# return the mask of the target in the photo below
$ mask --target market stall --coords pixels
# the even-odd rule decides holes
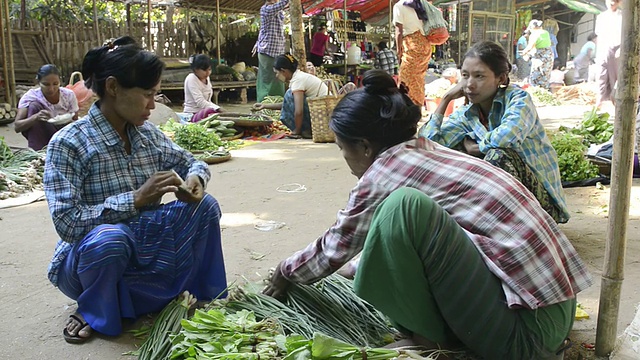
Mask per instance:
[[[515,21],[515,0],[460,0],[446,2],[439,4],[449,25],[450,38],[445,48],[447,57],[460,64],[465,52],[475,43],[486,40],[490,40],[499,43],[506,49],[510,49],[513,42],[513,32]]]

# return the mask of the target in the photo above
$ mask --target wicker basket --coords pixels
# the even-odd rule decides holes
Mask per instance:
[[[330,80],[326,80],[325,83],[328,87],[329,91],[328,95],[307,99],[309,107],[311,120],[312,136],[313,142],[320,143],[335,142],[335,134],[329,127],[329,123],[331,118],[331,114],[333,110],[344,95],[339,95],[335,81]]]

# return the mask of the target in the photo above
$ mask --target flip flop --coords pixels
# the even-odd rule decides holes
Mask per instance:
[[[63,335],[66,342],[74,344],[81,344],[87,341],[90,337],[90,336],[86,337],[82,337],[77,334],[75,335],[71,335],[67,329],[66,325],[63,331]],[[90,325],[87,322],[83,321],[77,316],[73,314],[69,316],[69,317],[79,323],[81,326],[80,330],[78,332]]]

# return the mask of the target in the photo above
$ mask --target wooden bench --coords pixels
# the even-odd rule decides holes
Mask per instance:
[[[247,89],[249,88],[256,87],[256,81],[254,80],[252,81],[211,81],[211,86],[213,90],[213,102],[218,104],[218,97],[220,92],[226,90],[240,90],[240,99],[242,104],[246,104],[248,102],[247,97]],[[184,90],[184,84],[176,82],[164,82],[164,80],[161,84],[161,90]]]
[[[256,81],[255,80],[251,81],[221,81],[223,82],[216,81],[212,81],[211,84],[213,91],[214,103],[218,104],[218,97],[220,92],[226,90],[240,90],[240,96],[241,104],[245,104],[248,102],[247,97],[247,89],[252,87],[256,87]]]

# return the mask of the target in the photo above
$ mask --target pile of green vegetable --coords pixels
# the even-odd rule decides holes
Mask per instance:
[[[551,137],[551,142],[558,155],[558,163],[560,170],[562,181],[579,181],[594,178],[599,176],[599,168],[585,157],[585,155],[590,145],[595,144],[600,144],[610,140],[613,134],[613,125],[608,122],[609,118],[609,113],[602,113],[598,114],[595,107],[590,111],[586,112],[579,126],[575,128],[560,127],[559,131]]]
[[[276,119],[280,119],[280,116],[281,110],[263,109],[257,112],[259,113],[268,116],[273,119],[278,120]],[[262,104],[267,104],[282,103],[283,101],[283,97],[279,96],[267,96],[263,99]]]
[[[160,129],[172,137],[173,141],[181,147],[190,151],[209,153],[213,157],[225,156],[229,154],[228,150],[239,148],[241,142],[229,140],[223,140],[221,134],[226,138],[236,135],[236,130],[232,128],[234,122],[218,120],[216,117],[209,117],[198,123],[194,123],[182,124],[172,119],[159,126]],[[202,158],[203,154],[198,154],[197,158]]]
[[[591,111],[585,112],[582,120],[577,128],[571,128],[561,127],[560,130],[570,132],[583,138],[583,142],[588,146],[592,144],[601,144],[607,142],[613,137],[614,125],[609,123],[610,115],[609,113],[598,113],[596,108],[594,107]]]
[[[587,147],[580,136],[574,134],[569,132],[560,131],[552,136],[551,143],[558,155],[558,164],[562,181],[579,181],[594,178],[599,175],[599,168],[585,157]]]
[[[549,91],[543,88],[532,86],[526,89],[532,95],[534,104],[537,106],[557,106],[561,105],[560,101]]]
[[[393,342],[398,332],[391,327],[384,316],[354,294],[350,280],[334,275],[312,285],[293,285],[282,302],[253,290],[248,286],[244,288],[236,287],[229,289],[229,299],[212,301],[206,309],[197,311],[191,318],[186,319],[175,303],[168,305],[169,311],[163,310],[151,329],[151,334],[139,352],[140,359],[290,359],[294,360],[309,359],[388,359],[409,356],[412,352],[375,348]],[[153,353],[153,357],[149,357],[149,349],[162,349]],[[167,335],[171,342],[171,350],[167,351]]]
[[[46,155],[44,150],[37,152],[31,149],[23,149],[14,152],[6,143],[3,137],[0,137],[0,200],[5,199],[40,188],[42,185],[42,178],[44,170],[44,164]]]
[[[232,121],[218,120],[219,114],[214,114],[199,122],[198,124],[216,132],[221,138],[226,138],[235,136],[238,133],[234,127],[235,123]]]

